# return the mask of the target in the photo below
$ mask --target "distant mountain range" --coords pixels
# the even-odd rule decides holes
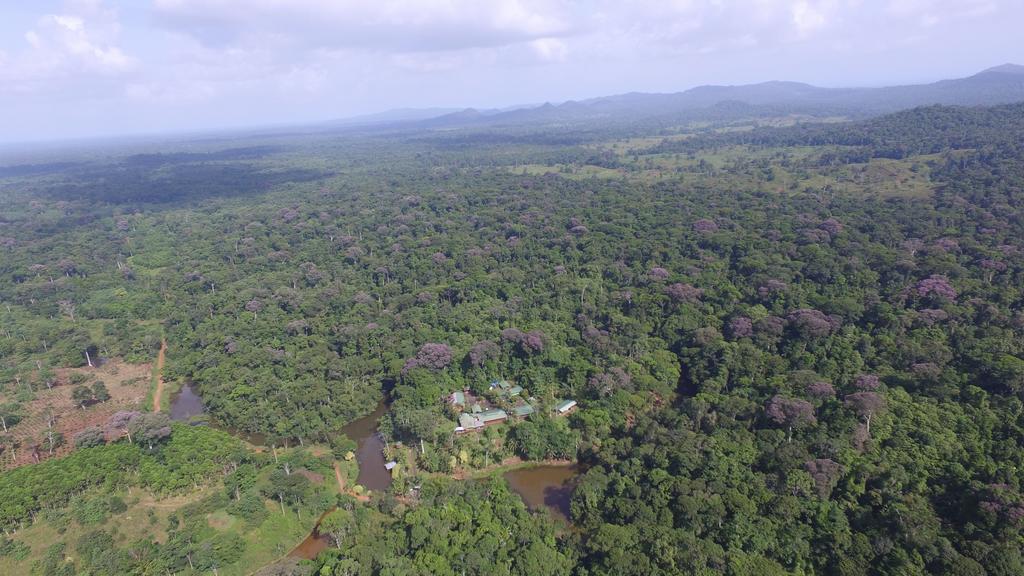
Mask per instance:
[[[1024,101],[1024,65],[1004,64],[965,78],[944,80],[928,84],[870,88],[824,88],[797,82],[777,81],[735,86],[702,86],[676,93],[631,93],[564,103],[517,107],[503,110],[453,109],[406,109],[330,123],[336,126],[351,125],[403,125],[407,127],[438,128],[504,126],[561,125],[600,121],[611,123],[655,121],[720,120],[792,114],[819,116],[838,115],[853,118],[863,118],[926,105],[991,105]]]

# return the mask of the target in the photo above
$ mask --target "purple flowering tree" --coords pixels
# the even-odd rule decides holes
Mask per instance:
[[[986,486],[978,498],[980,508],[995,519],[1001,519],[1013,526],[1020,526],[1024,521],[1024,498],[1008,484],[994,483]]]
[[[776,394],[766,405],[766,415],[774,422],[787,428],[787,442],[791,441],[793,429],[816,423],[816,418],[814,414],[814,407],[808,402],[804,400],[784,397]]]
[[[130,443],[138,442],[147,444],[151,450],[156,442],[170,436],[172,432],[168,415],[164,413],[146,413],[135,411],[119,411],[112,415],[105,428],[107,434],[127,437]]]
[[[754,333],[752,320],[748,317],[742,316],[738,316],[729,321],[728,327],[728,331],[732,338],[737,339],[751,337]]]
[[[885,402],[884,397],[873,391],[862,391],[847,395],[844,400],[844,404],[855,412],[864,420],[865,428],[865,432],[870,436],[871,418],[885,407]]]
[[[587,386],[591,390],[598,396],[606,396],[618,389],[623,389],[628,388],[631,382],[631,378],[627,372],[621,368],[615,367],[606,372],[593,375],[588,380]]]
[[[821,244],[828,243],[831,239],[831,237],[827,231],[817,228],[812,229],[807,229],[803,231],[803,236],[807,243],[814,244]]]
[[[985,270],[985,274],[986,282],[991,282],[997,272],[1001,272],[1007,270],[1007,265],[1000,261],[989,259],[982,259],[979,264],[982,269]]]
[[[252,299],[245,304],[245,310],[253,313],[255,319],[256,319],[258,312],[262,310],[263,306],[262,302],[257,299]]]
[[[501,331],[500,336],[502,341],[514,344],[518,344],[522,340],[524,333],[520,330],[516,328],[506,328]]]
[[[431,370],[441,370],[448,367],[452,361],[452,350],[447,344],[439,343],[427,343],[422,346],[414,357],[407,360],[402,370],[403,374],[414,368],[423,368]]]
[[[532,330],[532,331],[525,333],[519,344],[522,351],[527,354],[534,354],[543,351],[544,347],[544,333],[538,330]]]
[[[859,374],[854,380],[853,385],[857,390],[864,391],[876,391],[880,384],[880,380],[877,375],[869,374]]]
[[[768,298],[768,297],[785,291],[788,286],[785,282],[775,279],[769,279],[762,285],[758,287],[758,295],[762,298]]]
[[[819,224],[818,228],[828,233],[831,238],[834,238],[840,234],[844,227],[839,221],[834,218],[828,218]]]
[[[957,293],[950,283],[947,277],[940,275],[932,275],[927,278],[920,281],[916,284],[915,289],[916,293],[922,297],[932,297],[939,300],[956,300]]]
[[[807,393],[810,397],[820,401],[828,400],[835,397],[836,393],[835,388],[829,382],[823,381],[816,381],[807,386]]]
[[[915,363],[911,365],[911,372],[917,377],[923,380],[932,381],[938,379],[942,372],[941,368],[938,364],[931,362],[923,362],[919,363]]]
[[[324,273],[319,270],[315,263],[311,262],[306,262],[300,265],[300,271],[309,286],[314,286],[323,280],[325,277]]]
[[[526,355],[531,355],[543,351],[545,337],[542,331],[536,330],[525,332],[515,328],[508,328],[501,331],[501,340],[517,347],[520,352]]]
[[[840,322],[838,318],[829,316],[820,311],[813,309],[798,309],[788,315],[789,325],[802,336],[810,338],[820,338],[828,335],[834,331],[839,326]]]
[[[654,267],[649,270],[648,275],[649,278],[654,281],[659,281],[664,280],[668,278],[670,274],[668,270],[662,267]]]
[[[468,358],[470,365],[476,368],[482,367],[486,363],[499,357],[500,353],[500,347],[493,341],[489,340],[485,340],[476,343],[471,348],[468,354]]]
[[[687,302],[692,303],[697,301],[703,296],[703,290],[695,287],[689,284],[679,283],[675,283],[665,287],[664,291],[674,302]]]
[[[841,465],[830,459],[816,459],[805,462],[805,469],[811,476],[815,483],[818,495],[823,499],[827,499],[839,478],[841,474],[842,469]]]

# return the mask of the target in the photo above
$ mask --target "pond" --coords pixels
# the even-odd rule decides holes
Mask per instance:
[[[170,418],[175,421],[185,422],[190,420],[194,417],[203,415],[205,412],[205,407],[201,397],[197,394],[190,384],[185,384],[175,396],[172,402],[170,410]]]
[[[503,475],[512,490],[520,496],[531,510],[548,509],[556,519],[566,523],[570,523],[570,503],[580,471],[578,465],[542,465],[512,470]]]

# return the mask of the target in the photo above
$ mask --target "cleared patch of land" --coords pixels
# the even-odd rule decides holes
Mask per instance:
[[[75,543],[84,535],[98,528],[109,529],[118,547],[125,547],[143,539],[162,544],[167,542],[169,518],[181,515],[183,510],[221,490],[223,486],[213,485],[187,494],[164,498],[137,490],[110,495],[124,502],[127,508],[121,512],[94,519],[74,506],[67,509],[44,512],[37,521],[10,536],[11,540],[29,547],[28,555],[21,557],[0,557],[0,574],[30,574],[34,563],[42,558],[50,545],[61,541],[68,543],[66,553],[71,561],[76,561]],[[317,518],[314,514],[281,513],[276,503],[265,501],[269,515],[257,528],[250,527],[241,519],[221,509],[204,515],[207,524],[219,533],[236,532],[245,540],[245,551],[239,561],[218,570],[221,576],[238,576],[249,573],[253,567],[267,564],[284,555],[306,536]]]
[[[123,410],[139,410],[144,403],[149,385],[151,364],[128,364],[112,358],[96,368],[61,369],[56,371],[55,385],[50,388],[32,392],[32,399],[22,402],[22,419],[7,430],[15,448],[4,450],[2,464],[5,469],[64,455],[73,450],[73,437],[85,428],[104,425],[115,412]],[[110,395],[110,399],[102,402],[88,402],[82,407],[71,396],[78,385],[91,386],[102,381]],[[13,402],[19,392],[16,388],[0,396],[0,403]],[[63,440],[55,442],[51,451],[50,434]]]

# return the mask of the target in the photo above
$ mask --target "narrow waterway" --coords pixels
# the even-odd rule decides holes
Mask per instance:
[[[578,465],[540,465],[507,471],[503,476],[512,490],[517,493],[531,510],[549,510],[556,519],[570,524],[570,503],[580,471]]]
[[[343,427],[341,431],[349,438],[358,444],[355,453],[359,468],[357,483],[370,490],[381,491],[388,489],[392,481],[391,473],[385,468],[385,460],[383,452],[384,442],[377,430],[380,419],[389,409],[388,405],[383,399],[371,414],[358,419]]]
[[[311,532],[305,539],[288,554],[288,556],[310,560],[314,559],[323,551],[330,547],[332,543],[330,537],[320,534],[318,530],[319,524],[327,514],[334,510],[334,507],[322,514]]]
[[[390,472],[386,470],[383,452],[384,442],[377,430],[380,419],[390,407],[385,400],[381,400],[372,413],[351,422],[342,428],[341,432],[358,444],[355,453],[359,469],[357,483],[368,489],[378,491],[385,490],[390,486],[392,479]],[[205,407],[202,399],[191,385],[185,384],[174,397],[170,409],[171,420],[185,422],[205,413]],[[247,434],[231,429],[227,431],[255,445],[266,446],[266,440],[261,434]]]

